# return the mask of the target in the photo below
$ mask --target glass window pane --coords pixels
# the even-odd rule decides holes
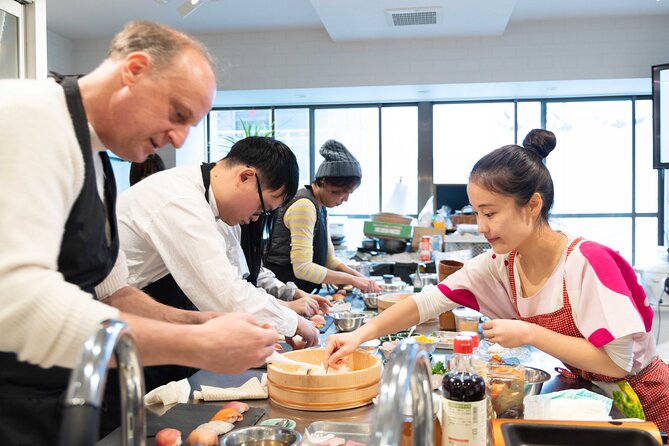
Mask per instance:
[[[467,183],[469,174],[475,162],[484,155],[497,148],[514,142],[514,104],[510,103],[499,103],[453,104],[443,104],[435,105],[433,109],[434,130],[433,145],[433,183],[438,184],[462,184]]]
[[[636,151],[635,155],[636,161],[635,171],[636,192],[635,196],[636,202],[636,212],[642,213],[647,212],[656,213],[658,208],[658,172],[653,169],[653,139],[652,116],[652,100],[638,100],[636,103]],[[656,228],[654,232],[658,232]]]
[[[619,101],[565,102],[547,104],[546,128],[554,132],[557,138],[557,146],[545,161],[551,173],[555,188],[555,196],[554,213],[599,213],[632,212],[631,192],[632,188],[631,173],[631,148],[632,138],[631,115],[631,100]]]
[[[564,231],[575,236],[581,236],[589,240],[594,241],[618,251],[628,262],[632,263],[632,218],[616,218],[602,217],[600,218],[553,218],[550,220],[551,226],[555,229]]]
[[[271,111],[267,109],[250,109],[246,110],[214,110],[210,112],[210,125],[209,134],[210,152],[209,161],[217,161],[224,157],[229,151],[234,142],[247,136],[258,135],[264,135],[271,130],[271,123],[270,121]]]
[[[541,103],[532,101],[533,102],[518,102],[517,107],[517,122],[518,126],[517,137],[517,144],[521,146],[523,140],[530,130],[534,129],[541,128]]]
[[[275,120],[276,138],[289,146],[297,158],[300,174],[300,181],[299,186],[310,184],[311,180],[310,175],[309,125],[309,109],[303,108],[298,109],[275,109]]]
[[[0,9],[0,79],[19,78],[19,38],[19,17]]]
[[[417,127],[418,123],[417,107],[382,107],[382,175],[381,194],[382,211],[403,214],[417,214],[417,191],[418,177],[417,173],[418,145]]]
[[[328,139],[335,139],[345,145],[361,164],[363,174],[362,185],[350,196],[349,201],[329,211],[331,215],[371,214],[379,212],[379,115],[378,108],[336,108],[334,109],[315,109],[315,169],[319,166],[324,159],[318,152],[321,145]]]
[[[635,222],[635,265],[649,265],[658,263],[658,242],[657,238],[658,228],[658,219],[654,217],[650,218],[637,218]]]

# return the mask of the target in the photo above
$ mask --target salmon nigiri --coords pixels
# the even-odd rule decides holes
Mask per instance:
[[[243,419],[243,415],[236,409],[232,408],[222,408],[212,417],[210,421],[223,421],[233,423],[237,421],[241,421]]]

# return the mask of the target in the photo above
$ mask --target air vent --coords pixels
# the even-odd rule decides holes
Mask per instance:
[[[426,8],[392,9],[385,10],[387,20],[390,26],[395,26],[433,25],[441,22],[441,7],[424,7]]]

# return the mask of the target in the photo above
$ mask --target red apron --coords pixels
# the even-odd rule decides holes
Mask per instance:
[[[661,431],[669,432],[669,366],[657,356],[652,362],[636,375],[630,375],[625,378],[636,393],[643,407],[647,420],[656,423]],[[563,307],[553,312],[523,318],[518,311],[516,288],[514,273],[514,259],[517,251],[512,251],[509,255],[507,268],[512,292],[513,305],[518,319],[538,325],[560,334],[573,337],[584,338],[576,326],[569,300],[565,279],[563,277]],[[565,364],[568,369],[559,372],[565,376],[574,378],[579,377],[591,381],[615,382],[621,379],[584,371]],[[570,245],[567,250],[567,258],[582,238],[577,238]]]

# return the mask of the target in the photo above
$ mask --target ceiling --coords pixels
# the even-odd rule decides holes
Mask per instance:
[[[510,22],[598,17],[622,17],[664,14],[669,14],[669,0],[201,0],[202,4],[183,19],[176,10],[186,0],[47,0],[47,29],[71,40],[112,37],[129,20],[145,19],[158,21],[193,34],[290,30],[319,28],[327,31],[333,41],[484,36],[502,35]],[[436,6],[438,24],[391,27],[386,18],[386,9],[412,9]]]

